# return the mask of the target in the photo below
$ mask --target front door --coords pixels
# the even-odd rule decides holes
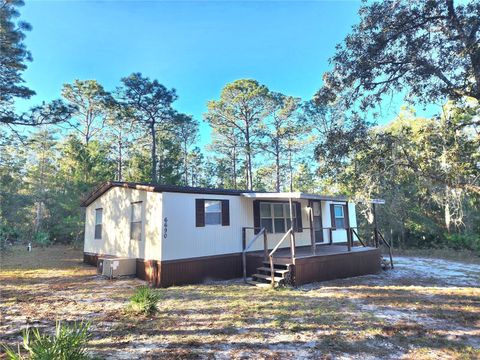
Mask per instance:
[[[312,206],[313,216],[312,216],[314,235],[315,239],[315,243],[319,243],[324,241],[323,238],[322,220],[321,213],[321,202],[319,201],[312,201]]]

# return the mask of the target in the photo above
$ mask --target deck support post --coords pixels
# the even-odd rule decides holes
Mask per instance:
[[[353,245],[353,240],[351,234],[349,218],[349,216],[348,201],[346,201],[345,204],[345,209],[344,218],[346,230],[347,239],[347,243],[348,251],[351,251],[351,249]]]
[[[376,212],[376,205],[374,202],[372,205],[373,218],[374,222],[374,243],[376,248],[380,247],[379,246],[378,230]]]
[[[290,219],[291,228],[292,230],[290,234],[291,246],[291,251],[292,263],[295,264],[295,229],[294,231],[295,226],[293,220],[293,204],[291,196],[289,199]],[[297,214],[297,216],[301,216],[301,214]]]
[[[267,236],[267,232],[266,229],[263,233],[264,247],[264,260],[267,260],[268,256],[268,243]]]
[[[316,255],[316,243],[314,231],[313,226],[313,204],[311,200],[310,199],[308,208],[309,210],[309,216],[310,232],[312,251],[313,255]]]

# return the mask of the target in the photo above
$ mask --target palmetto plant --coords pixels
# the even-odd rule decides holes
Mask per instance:
[[[134,311],[142,313],[147,315],[151,315],[158,310],[157,304],[161,297],[158,292],[146,286],[142,286],[137,289],[135,293],[130,299],[131,306]]]
[[[20,350],[20,344],[17,351],[5,346],[5,352],[8,360],[22,360],[26,359],[37,360],[83,360],[90,359],[86,352],[86,345],[90,337],[89,330],[90,322],[82,322],[71,325],[67,325],[57,322],[56,325],[55,334],[51,335],[43,333],[37,328],[31,329],[27,328],[23,333],[23,342],[22,346],[24,351]]]

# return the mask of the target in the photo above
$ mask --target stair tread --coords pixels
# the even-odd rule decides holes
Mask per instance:
[[[274,260],[273,264],[278,266],[290,266],[294,264],[287,262],[283,263],[285,262],[275,262]],[[269,261],[264,261],[263,264],[269,266],[270,266],[270,265]]]
[[[258,282],[253,280],[249,280],[247,283],[251,285],[257,286],[260,287],[270,287],[271,285],[270,283]]]
[[[275,269],[274,267],[274,272],[281,273],[287,273],[290,271],[287,269]],[[270,267],[260,267],[256,269],[259,271],[266,271],[271,272],[271,271]]]
[[[273,279],[271,277],[271,275],[259,274],[255,274],[251,276],[253,277],[260,278],[262,279],[269,280]],[[274,276],[274,280],[277,281],[283,280],[284,278],[282,277]]]

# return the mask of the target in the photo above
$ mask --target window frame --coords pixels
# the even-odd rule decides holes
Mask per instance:
[[[103,208],[97,208],[95,209],[94,210],[94,240],[100,240],[102,239],[103,227]],[[100,213],[101,215],[101,222],[99,223],[97,223],[97,214]],[[96,235],[100,234],[99,235],[99,236]]]
[[[283,234],[287,232],[293,225],[297,223],[296,205],[292,205],[293,211],[293,215],[292,219],[293,223],[289,228],[288,225],[290,218],[289,214],[290,212],[290,206],[289,202],[281,202],[261,201],[259,204],[259,215],[260,225],[262,228],[262,220],[271,220],[272,227],[272,231],[270,232],[267,227],[265,227],[268,233],[275,234]],[[270,205],[270,217],[262,216],[262,215],[262,205]],[[280,220],[278,219],[283,219],[283,227],[284,225],[283,231],[277,231],[275,224],[275,220]],[[275,216],[275,205],[282,205],[283,217]]]
[[[223,206],[222,200],[212,199],[204,199],[204,225],[207,226],[222,226]],[[219,216],[219,222],[217,223],[208,223],[207,220],[207,213],[210,214],[218,214]],[[219,211],[207,211],[207,203],[209,202],[217,202],[219,205]]]
[[[133,241],[140,241],[142,240],[143,232],[143,220],[142,222],[143,214],[143,201],[134,201],[136,202],[131,202],[131,206],[130,225],[130,240]],[[134,221],[134,211],[135,205],[140,206],[140,219],[136,221]],[[140,230],[139,238],[137,239],[133,237],[134,227],[134,226],[139,224]]]
[[[346,213],[345,209],[345,205],[341,204],[333,204],[333,214],[334,224],[335,229],[346,229],[346,219],[345,217]],[[343,225],[340,227],[337,226],[337,219],[342,219],[343,221]],[[336,212],[336,208],[340,208],[342,212],[342,216],[337,216]]]

